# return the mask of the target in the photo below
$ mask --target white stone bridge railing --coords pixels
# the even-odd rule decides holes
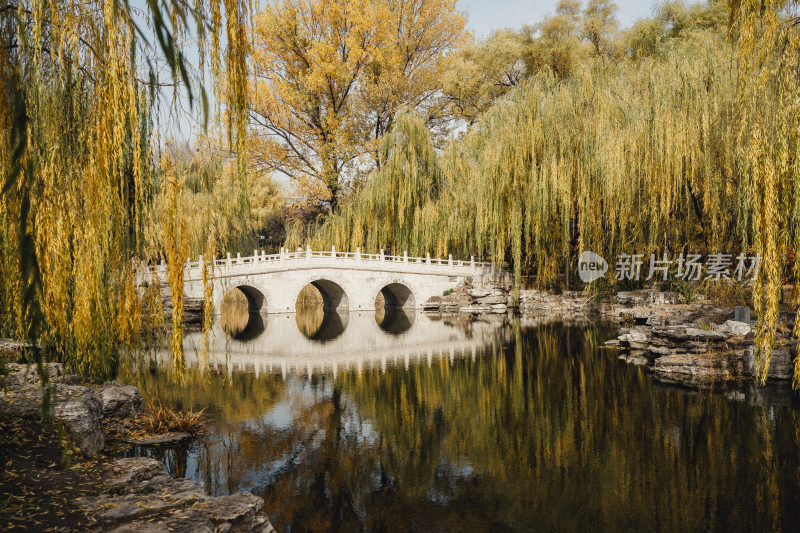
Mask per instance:
[[[381,270],[395,270],[399,268],[407,272],[427,273],[433,271],[466,274],[474,272],[485,272],[493,267],[493,262],[476,261],[473,256],[468,260],[453,259],[452,254],[445,258],[431,258],[429,253],[424,257],[409,257],[405,251],[402,255],[386,255],[382,249],[378,254],[361,253],[359,248],[354,252],[339,252],[333,247],[327,251],[314,251],[309,248],[301,251],[289,252],[286,248],[277,254],[268,254],[264,251],[255,250],[252,256],[241,257],[239,253],[233,258],[229,254],[224,258],[214,260],[216,274],[234,275],[290,269],[300,269],[318,266],[365,267]],[[188,261],[184,267],[184,279],[202,278],[203,267],[207,264],[201,255],[197,261]],[[157,273],[162,280],[166,277],[166,266],[162,261],[159,265],[150,268],[151,273]]]
[[[251,257],[238,256],[215,260],[211,270],[202,257],[185,265],[183,275],[184,297],[189,298],[202,298],[205,294],[204,273],[212,283],[213,307],[219,312],[224,295],[236,287],[244,292],[253,311],[272,313],[289,313],[294,311],[298,296],[306,285],[313,284],[320,292],[327,307],[360,311],[373,310],[379,292],[392,306],[407,307],[423,307],[432,297],[439,297],[469,279],[483,283],[501,274],[501,265],[478,261],[472,257],[468,260],[456,260],[452,258],[410,257],[405,252],[401,255],[389,255],[382,251],[377,254],[362,254],[359,248],[355,252],[315,251],[308,249],[294,252],[283,249],[277,254],[267,254],[256,250]],[[153,268],[140,270],[137,279],[139,286],[150,285],[157,280],[166,281],[166,266],[162,264]]]

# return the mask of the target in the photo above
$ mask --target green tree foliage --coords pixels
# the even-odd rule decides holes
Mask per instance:
[[[549,70],[556,76],[562,79],[569,77],[587,52],[581,40],[581,2],[577,0],[560,0],[553,15],[547,17],[537,25],[525,27],[523,31],[529,42],[525,58],[529,74],[534,74],[543,70]]]
[[[701,32],[706,30],[721,31],[726,28],[728,13],[723,0],[712,0],[712,2],[687,5],[680,1],[666,2],[659,5],[654,18],[641,20],[620,35],[618,47],[622,48],[627,56],[634,60],[640,60],[646,57],[651,57],[659,53],[663,50],[668,50],[672,40],[689,37],[692,32]]]
[[[525,36],[515,31],[503,30],[494,33],[487,41],[464,46],[453,53],[449,66],[442,79],[442,90],[445,95],[449,114],[464,120],[471,125],[501,96],[511,88],[519,84],[527,75],[527,67],[524,59],[527,49]]]
[[[599,53],[607,54],[616,48],[612,43],[615,36],[614,3],[592,0],[584,13],[577,0],[563,0],[556,6],[556,12],[537,24],[526,26],[521,30],[504,30],[495,32],[488,39],[464,46],[452,54],[449,67],[441,82],[450,116],[471,125],[501,97],[524,80],[544,71],[549,71],[562,79],[568,78],[587,57],[594,46]]]
[[[616,37],[617,23],[615,16],[617,8],[616,4],[609,0],[590,0],[587,5],[584,14],[582,28],[582,36],[591,43],[594,53],[598,55],[603,53],[608,54],[613,52],[613,41]]]
[[[407,115],[384,145],[403,165],[386,165],[363,191],[312,233],[310,240],[315,247],[334,245],[339,249],[391,247],[417,254],[481,255],[514,262],[518,280],[523,268],[537,273],[541,284],[562,273],[564,260],[578,249],[592,249],[608,256],[633,250],[644,253],[661,249],[675,250],[687,244],[729,249],[736,225],[735,130],[735,71],[731,62],[733,51],[721,32],[704,32],[678,41],[655,61],[610,63],[603,57],[592,58],[566,81],[546,70],[520,86],[487,112],[465,136],[438,155],[416,119]]]
[[[246,188],[242,192],[235,159],[211,141],[199,139],[193,148],[186,144],[170,143],[162,157],[154,183],[155,193],[146,224],[147,252],[153,258],[157,257],[166,249],[169,236],[163,222],[169,199],[169,174],[174,173],[179,187],[179,198],[187,241],[187,256],[195,259],[202,254],[207,258],[218,251],[237,252],[251,254],[254,249],[265,247],[269,243],[260,239],[263,234],[272,243],[282,241],[280,217],[284,206],[283,196],[267,173],[249,172],[245,181]],[[249,199],[245,206],[239,201],[243,195]]]
[[[591,0],[582,11],[580,2],[564,1],[558,4],[555,13],[545,18],[542,22],[525,27],[521,30],[501,30],[484,40],[464,46],[453,53],[449,68],[442,80],[442,90],[447,99],[449,115],[462,120],[471,125],[502,96],[525,80],[543,71],[550,71],[562,80],[568,78],[592,57],[603,57],[612,62],[618,62],[625,58],[637,61],[669,49],[669,42],[674,39],[687,38],[691,32],[710,30],[723,32],[727,22],[727,12],[723,0],[687,5],[678,1],[659,4],[654,17],[639,21],[631,28],[619,33],[615,16],[617,6],[609,0]]]

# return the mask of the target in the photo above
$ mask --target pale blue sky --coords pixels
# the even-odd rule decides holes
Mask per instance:
[[[494,29],[509,28],[517,29],[527,24],[531,24],[542,20],[545,16],[554,12],[559,0],[458,0],[458,6],[468,14],[468,26],[471,32],[477,36],[481,37],[489,35]],[[652,16],[653,6],[661,2],[649,0],[615,0],[618,7],[617,16],[621,28],[630,27],[636,20]]]

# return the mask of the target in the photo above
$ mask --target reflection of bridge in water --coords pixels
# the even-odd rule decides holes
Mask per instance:
[[[499,318],[495,322],[462,320],[451,322],[447,318],[409,310],[392,310],[382,317],[380,326],[373,312],[340,312],[326,310],[326,316],[317,329],[308,336],[301,331],[299,314],[251,314],[247,328],[235,337],[229,336],[216,319],[208,356],[209,366],[222,365],[231,370],[251,370],[257,373],[263,372],[300,373],[311,374],[351,368],[361,369],[378,366],[384,369],[389,365],[407,365],[412,361],[426,360],[430,363],[436,357],[478,357],[485,348],[498,345],[509,340],[510,330]],[[204,333],[192,332],[184,335],[184,348],[188,365],[197,364],[202,358]]]

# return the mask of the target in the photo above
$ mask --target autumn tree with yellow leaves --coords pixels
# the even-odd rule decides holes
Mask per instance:
[[[439,81],[446,67],[446,53],[460,43],[465,34],[465,21],[456,9],[456,0],[283,0],[267,6],[255,19],[251,82],[250,155],[252,164],[261,170],[283,173],[295,183],[295,200],[326,204],[335,211],[345,182],[358,174],[381,165],[380,139],[392,128],[399,109],[408,108],[435,119],[437,115]]]

